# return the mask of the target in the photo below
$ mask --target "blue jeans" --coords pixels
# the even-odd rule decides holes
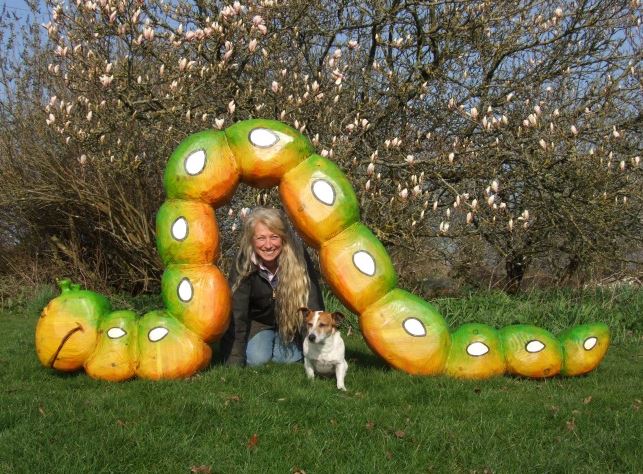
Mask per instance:
[[[303,355],[301,350],[295,342],[284,344],[277,331],[273,330],[263,330],[258,333],[248,341],[246,349],[246,362],[248,366],[255,366],[262,365],[270,361],[281,363],[291,363],[296,362],[302,359]]]

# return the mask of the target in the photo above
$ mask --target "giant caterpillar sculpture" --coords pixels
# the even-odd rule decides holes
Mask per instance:
[[[260,189],[277,185],[286,210],[303,239],[319,251],[322,274],[334,292],[350,310],[359,315],[360,327],[368,345],[391,365],[412,374],[431,375],[445,373],[454,377],[480,379],[506,373],[535,378],[549,377],[559,374],[571,376],[587,373],[598,366],[609,346],[609,330],[605,324],[585,324],[568,330],[556,337],[543,329],[527,325],[508,326],[498,331],[484,324],[466,324],[450,334],[443,318],[432,305],[398,287],[393,265],[383,245],[360,220],[358,201],[348,179],[333,162],[315,153],[309,139],[282,123],[269,120],[248,120],[236,123],[224,131],[209,130],[192,135],[181,143],[171,157],[165,171],[164,182],[167,198],[157,214],[157,248],[166,267],[162,280],[162,294],[166,309],[150,312],[139,318],[133,311],[111,311],[109,303],[103,296],[81,289],[67,281],[61,283],[62,293],[44,309],[36,329],[36,351],[42,364],[65,372],[84,368],[90,376],[118,382],[135,376],[151,379],[186,378],[209,364],[212,352],[207,342],[217,339],[226,330],[230,316],[231,292],[221,271],[213,263],[218,256],[219,240],[214,208],[229,200],[241,180]]]

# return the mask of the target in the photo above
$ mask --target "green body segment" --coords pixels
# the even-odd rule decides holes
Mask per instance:
[[[316,248],[320,247],[322,243],[330,239],[354,223],[359,222],[360,218],[359,205],[356,195],[348,179],[335,163],[317,154],[313,154],[307,159],[285,174],[280,183],[279,188],[281,199],[286,211],[297,227],[298,231],[307,243]]]
[[[187,264],[210,263],[217,258],[219,246],[219,233],[213,208],[202,202],[186,200],[166,200],[156,214],[156,240],[159,253],[165,265],[172,263],[183,263]]]
[[[512,325],[499,330],[507,366],[507,372],[511,374],[534,378],[543,378],[555,376],[561,371],[563,355],[560,342],[549,331],[530,325]]]
[[[207,130],[190,136],[180,143],[171,156],[165,169],[164,178],[164,186],[168,199],[188,199],[199,200],[217,206],[229,200],[234,193],[240,178],[240,170],[236,160],[228,146],[225,133],[221,131]]]
[[[499,334],[495,329],[487,325],[476,323],[470,323],[463,325],[451,334],[451,345],[445,371],[448,375],[459,378],[478,379],[483,379],[505,374],[505,358]]]
[[[610,339],[609,327],[602,323],[595,323],[591,324],[585,324],[571,328],[559,334],[558,338],[561,343],[564,355],[563,365],[561,371],[561,375],[572,376],[581,375],[589,372],[593,370],[599,365],[606,353],[609,345]]]

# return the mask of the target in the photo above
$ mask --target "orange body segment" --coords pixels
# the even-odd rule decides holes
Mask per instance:
[[[561,371],[563,354],[560,343],[552,334],[545,330],[534,326],[526,325],[514,325],[505,327],[499,331],[506,360],[507,372],[511,374],[534,378],[545,378],[557,375]]]
[[[169,265],[164,273],[162,280],[162,292],[166,308],[189,329],[207,342],[220,338],[227,328],[229,323],[231,310],[231,292],[226,279],[222,272],[214,265]]]
[[[144,315],[139,321],[139,326],[137,336],[138,360],[136,375],[142,378],[155,380],[184,378],[189,376],[208,365],[212,353],[210,347],[201,340],[198,336],[188,329],[177,320],[164,311],[153,311]]]
[[[96,347],[84,364],[85,370],[92,378],[117,382],[126,380],[135,376],[137,360],[136,338],[137,324],[137,315],[132,311],[123,310],[111,313],[103,317],[100,322]]]
[[[383,296],[396,286],[397,276],[389,256],[384,247],[368,228],[360,223],[356,223],[322,245],[320,252],[320,261],[322,274],[335,293],[350,310],[357,313],[361,313],[374,302]]]
[[[285,174],[279,186],[280,196],[286,210],[303,239],[310,245],[316,248],[354,223],[359,221],[359,203],[350,183],[346,177],[333,162],[318,155],[313,155]]]
[[[447,325],[442,317],[433,306],[416,296],[403,290],[395,289],[366,309],[359,319],[362,333],[371,348],[391,365],[408,373],[422,375],[434,375],[442,373],[449,352],[450,338]]]

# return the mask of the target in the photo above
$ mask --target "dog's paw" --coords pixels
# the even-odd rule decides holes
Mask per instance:
[[[346,392],[347,391],[346,387],[342,385],[340,387],[338,384],[337,388],[342,391]]]

